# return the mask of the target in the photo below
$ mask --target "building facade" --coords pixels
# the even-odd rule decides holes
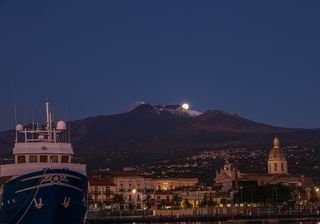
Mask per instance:
[[[268,157],[268,174],[288,174],[288,170],[287,161],[285,157],[285,155],[283,151],[280,147],[280,142],[278,137],[275,137],[273,143],[274,141],[274,145],[273,147],[270,151]]]
[[[111,208],[111,207],[113,196],[116,192],[116,186],[109,178],[103,177],[98,177],[90,176],[92,177],[88,177],[88,194],[89,208],[92,209],[102,209]]]
[[[218,171],[216,173],[215,183],[217,183],[220,187],[221,185],[221,191],[223,192],[227,192],[231,190],[237,190],[238,188],[240,172],[236,167],[227,160],[226,161],[223,167]]]
[[[113,181],[116,186],[116,194],[122,195],[122,196],[124,200],[124,204],[125,208],[134,208],[141,209],[143,208],[143,204],[145,188],[145,181],[144,177],[134,175],[134,174],[127,173],[123,172],[123,173],[119,172],[117,173],[113,173],[112,175]]]
[[[146,180],[146,184],[148,187],[149,188],[159,191],[163,191],[174,190],[178,188],[185,187],[192,187],[197,185],[198,181],[198,179],[196,178],[177,178],[173,179],[150,179]]]
[[[244,173],[239,171],[235,166],[231,164],[227,161],[224,165],[220,170],[216,172],[215,185],[220,188],[222,192],[227,192],[231,193],[235,191],[239,190],[239,187],[250,186],[257,186],[269,184],[281,184],[291,186],[296,186],[307,187],[312,185],[312,179],[313,178],[298,174],[290,174],[288,171],[287,161],[284,153],[280,147],[280,143],[279,138],[275,137],[273,143],[273,147],[270,151],[268,157],[267,163],[268,169],[268,173]]]

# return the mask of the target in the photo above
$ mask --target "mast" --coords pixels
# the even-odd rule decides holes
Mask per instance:
[[[65,121],[61,120],[59,121],[55,124],[53,123],[54,115],[50,110],[50,106],[48,100],[46,100],[45,105],[46,120],[44,125],[43,126],[39,126],[39,124],[36,124],[36,129],[34,125],[31,128],[27,126],[25,127],[21,124],[17,124],[16,127],[16,143],[19,143],[19,133],[24,134],[24,143],[33,142],[39,142],[58,143],[56,142],[63,143],[64,143],[68,140],[64,137],[67,132],[66,130],[67,126]]]
[[[50,130],[50,123],[49,119],[50,121],[49,114],[49,103],[47,100],[45,104],[46,106],[46,126],[47,130],[51,131]]]

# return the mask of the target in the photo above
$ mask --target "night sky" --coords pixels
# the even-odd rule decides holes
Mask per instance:
[[[104,115],[125,112],[131,109],[140,101],[148,102],[152,104],[177,104],[187,101],[197,110],[222,109],[258,121],[278,126],[315,128],[320,126],[320,1],[255,1],[192,1],[180,0],[157,1],[55,0],[0,0],[0,131],[14,127],[13,99],[16,99],[18,121],[24,123],[32,120],[39,121],[44,120],[44,103],[47,96],[53,105],[57,119],[65,119],[72,120],[97,115]]]

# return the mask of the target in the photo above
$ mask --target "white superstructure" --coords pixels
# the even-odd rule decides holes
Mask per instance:
[[[46,102],[46,122],[45,126],[41,126],[38,124],[33,124],[29,127],[25,127],[21,124],[16,124],[16,137],[13,152],[15,163],[13,164],[4,165],[0,166],[0,176],[19,176],[33,171],[37,171],[46,168],[61,168],[76,171],[85,175],[86,173],[86,165],[72,163],[73,150],[68,135],[66,121],[58,121],[55,125],[52,120],[52,114],[50,111],[48,102]]]

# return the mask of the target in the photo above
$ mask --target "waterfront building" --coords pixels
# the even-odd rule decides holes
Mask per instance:
[[[88,177],[88,194],[89,208],[92,209],[106,209],[111,208],[112,200],[113,196],[116,192],[116,185],[107,177],[100,177],[90,176],[92,177]]]
[[[196,178],[173,178],[169,179],[150,179],[146,180],[146,184],[148,187],[149,188],[160,191],[165,191],[174,190],[179,188],[188,187],[192,187],[197,185],[198,183],[198,179]]]
[[[189,191],[184,191],[174,192],[177,194],[181,197],[182,204],[183,206],[183,202],[187,200],[193,208],[199,207],[201,203],[201,202],[208,203],[210,199],[211,200],[214,202],[219,202],[223,199],[229,200],[229,196],[226,194],[222,192],[216,192],[215,190],[207,189],[194,189]]]
[[[161,207],[173,206],[174,204],[173,199],[174,193],[170,191],[155,191],[153,196],[154,198],[154,202],[156,206],[156,207],[160,208]]]
[[[283,151],[280,147],[280,142],[278,137],[275,137],[273,142],[274,146],[270,151],[268,157],[267,163],[268,169],[268,173],[244,173],[239,170],[232,164],[227,161],[220,170],[216,172],[215,182],[216,186],[220,187],[220,190],[224,192],[233,192],[239,190],[240,187],[251,186],[257,186],[269,184],[281,184],[291,186],[308,187],[312,186],[313,182],[311,177],[306,176],[299,174],[290,174],[288,171],[287,161],[285,155]]]
[[[127,172],[110,172],[113,181],[116,186],[116,194],[118,194],[122,195],[124,200],[124,204],[126,208],[133,208],[142,209],[143,207],[143,200],[145,189],[145,181],[144,177],[140,176],[138,176],[135,174]]]
[[[124,209],[134,208],[139,209],[144,209],[144,201],[148,200],[153,206],[157,206],[162,202],[169,206],[172,201],[173,194],[179,194],[187,191],[192,192],[198,182],[197,178],[183,178],[161,179],[147,179],[132,172],[120,171],[121,172],[112,171],[107,173],[102,177],[89,177],[89,193],[90,207],[95,209],[100,208],[110,208],[110,201],[112,205],[112,198],[116,195],[123,197],[123,203],[117,207]]]

